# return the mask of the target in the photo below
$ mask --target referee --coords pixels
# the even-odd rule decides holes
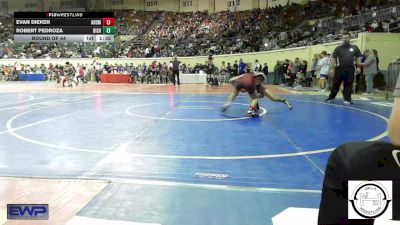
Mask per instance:
[[[180,64],[182,62],[177,60],[177,56],[174,56],[174,60],[170,63],[172,63],[172,73],[173,79],[172,77],[173,85],[177,84],[176,83],[176,78],[177,80],[178,85],[180,85],[180,80],[179,76]]]
[[[360,57],[362,56],[359,48],[355,45],[350,45],[350,35],[348,32],[344,32],[342,38],[343,43],[335,49],[332,55],[331,63],[330,65],[329,76],[333,77],[333,86],[329,97],[324,101],[329,102],[335,98],[339,90],[342,83],[344,84],[343,97],[344,95],[344,104],[353,104],[351,97],[352,92],[352,88],[354,80],[355,70],[355,62],[358,66],[360,63]],[[359,72],[359,69],[356,70]]]

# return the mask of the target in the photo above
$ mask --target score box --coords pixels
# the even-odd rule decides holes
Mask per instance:
[[[114,26],[114,18],[103,18],[103,26]]]
[[[114,27],[112,26],[103,26],[103,34],[114,34]]]

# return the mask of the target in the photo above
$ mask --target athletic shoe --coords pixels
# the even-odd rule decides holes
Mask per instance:
[[[292,109],[293,108],[291,104],[287,99],[286,101],[285,99],[284,104],[286,104],[287,108],[288,107],[291,111]]]
[[[257,115],[256,111],[254,110],[248,110],[247,115],[248,113],[248,115],[253,117]]]
[[[349,101],[351,102],[347,101],[344,101],[344,104],[347,105],[353,104],[353,102]]]
[[[221,109],[222,112],[225,112],[231,105],[231,103],[227,103],[223,105]]]
[[[329,98],[325,100],[326,103],[330,103],[333,99],[334,98]]]

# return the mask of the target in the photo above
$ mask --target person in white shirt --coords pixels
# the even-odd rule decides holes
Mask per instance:
[[[326,51],[321,52],[321,58],[318,62],[317,67],[317,73],[319,73],[319,87],[321,92],[325,92],[325,90],[327,87],[327,81],[329,72],[330,60],[328,56]]]
[[[262,72],[261,69],[262,69],[260,64],[259,63],[257,59],[255,61],[255,65],[254,72]]]

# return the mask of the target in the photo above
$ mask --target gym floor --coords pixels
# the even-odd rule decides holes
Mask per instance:
[[[290,100],[295,108],[291,111],[283,104],[264,99],[260,100],[261,114],[259,118],[250,118],[246,115],[249,99],[245,94],[239,96],[232,107],[225,114],[219,111],[232,88],[228,86],[210,88],[203,85],[183,85],[176,87],[169,85],[95,84],[85,84],[72,88],[62,88],[53,83],[37,82],[1,82],[0,87],[0,151],[0,223],[11,224],[40,224],[7,221],[5,212],[7,203],[38,203],[49,204],[50,218],[47,224],[105,224],[220,225],[273,225],[272,218],[289,207],[304,208],[318,208],[326,163],[331,151],[340,144],[353,141],[374,140],[387,140],[387,123],[392,104],[378,99],[354,97],[355,105],[345,106],[340,96],[332,103],[323,103],[326,96],[291,90],[275,86],[268,86],[269,90]]]

